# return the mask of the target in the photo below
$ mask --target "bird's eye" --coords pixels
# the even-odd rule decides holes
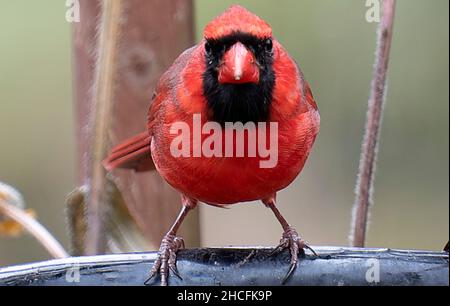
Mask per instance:
[[[210,55],[212,51],[212,47],[210,42],[206,42],[205,45],[205,50],[208,55]]]
[[[266,51],[272,51],[273,45],[273,43],[271,39],[266,39],[268,40],[265,40],[264,44]]]

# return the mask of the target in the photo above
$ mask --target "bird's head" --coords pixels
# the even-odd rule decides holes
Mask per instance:
[[[212,119],[219,122],[255,122],[267,120],[275,79],[275,75],[272,68],[274,47],[271,27],[262,19],[240,6],[233,6],[208,24],[205,29],[203,44],[207,69],[203,76],[203,86],[205,95],[212,113]]]

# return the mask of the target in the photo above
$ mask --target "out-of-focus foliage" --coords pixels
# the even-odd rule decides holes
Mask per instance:
[[[0,183],[0,238],[14,238],[18,237],[22,234],[24,230],[23,226],[14,220],[10,218],[2,208],[10,205],[25,211],[26,215],[32,218],[36,217],[35,211],[29,208],[25,209],[25,203],[21,194],[16,190],[12,187],[1,182]]]
[[[13,220],[9,219],[3,219],[5,220],[0,221],[0,237],[11,237],[16,238],[20,236],[23,232],[23,228],[20,224]],[[27,215],[33,218],[36,218],[36,214],[34,210],[30,209],[26,209],[25,211]]]
[[[148,250],[149,246],[131,215],[120,192],[113,181],[108,177],[108,185],[111,189],[110,194],[112,200],[106,209],[103,221],[106,229],[106,239],[107,243],[106,250],[107,253],[120,253],[144,251]],[[69,194],[66,203],[67,225],[70,238],[70,254],[73,256],[80,256],[84,254],[84,250],[86,234],[86,199],[88,195],[88,186],[81,186]]]

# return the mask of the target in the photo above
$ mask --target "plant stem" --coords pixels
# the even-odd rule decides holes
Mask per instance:
[[[375,174],[380,131],[382,120],[382,116],[386,94],[386,81],[393,30],[393,25],[395,13],[395,0],[383,0],[383,13],[378,31],[377,50],[373,76],[367,114],[364,139],[363,142],[356,188],[356,195],[353,208],[352,227],[350,235],[351,245],[357,247],[363,247],[365,243],[369,212],[372,201]]]
[[[109,138],[108,134],[110,130],[113,105],[115,99],[114,94],[114,83],[117,69],[117,63],[118,45],[120,33],[121,14],[123,9],[123,0],[103,0],[102,5],[102,13],[99,31],[98,49],[96,71],[93,92],[93,104],[91,126],[91,146],[89,154],[88,167],[88,184],[90,185],[87,206],[87,223],[88,225],[85,249],[85,253],[91,255],[104,253],[106,242],[105,231],[103,221],[104,213],[109,201],[109,190],[108,181],[106,178],[106,172],[101,163],[106,156],[109,145]]]
[[[0,215],[3,215],[17,222],[37,240],[54,258],[64,258],[69,257],[68,253],[64,249],[58,241],[38,222],[34,219],[28,215],[21,209],[14,206],[1,199],[0,200]]]

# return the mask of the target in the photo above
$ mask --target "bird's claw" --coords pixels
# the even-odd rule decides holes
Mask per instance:
[[[176,264],[176,257],[178,249],[184,249],[184,242],[182,238],[176,236],[171,234],[167,234],[163,239],[159,250],[157,258],[152,267],[149,278],[143,284],[148,285],[150,281],[160,272],[161,277],[161,286],[167,286],[168,284],[169,269],[177,278],[182,279],[178,271]]]
[[[289,270],[283,280],[281,284],[285,284],[289,279],[295,270],[297,265],[298,259],[298,254],[304,255],[304,248],[308,249],[316,256],[318,256],[316,252],[299,236],[297,232],[293,227],[289,227],[283,234],[282,239],[281,237],[280,244],[268,255],[272,256],[279,253],[285,249],[289,249],[291,256],[290,266]]]

